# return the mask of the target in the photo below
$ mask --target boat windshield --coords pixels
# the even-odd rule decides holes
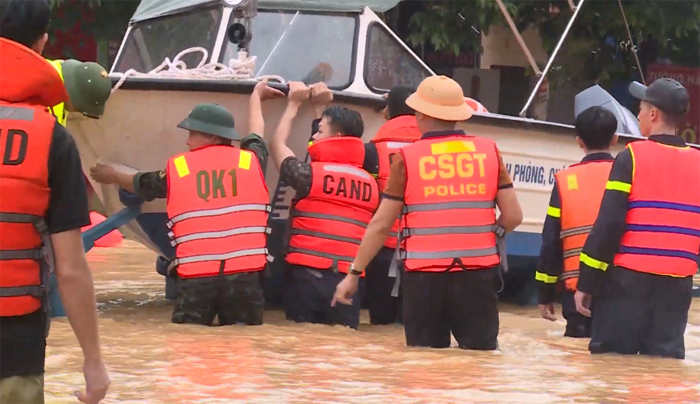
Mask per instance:
[[[159,66],[167,58],[173,60],[176,55],[182,51],[192,47],[204,47],[208,52],[210,57],[217,37],[223,13],[222,8],[216,7],[173,16],[169,16],[141,22],[134,25],[119,58],[115,64],[114,71],[123,73],[130,69],[134,69],[139,72],[148,72]],[[184,56],[181,60],[185,62],[188,68],[196,68],[202,59],[202,53],[194,52]]]
[[[276,11],[260,10],[257,17],[252,22],[252,39],[250,45],[251,55],[256,56],[256,75],[277,75],[288,81],[302,81],[308,84],[324,81],[329,87],[337,89],[345,88],[351,84],[354,64],[354,50],[358,18],[356,14],[325,14],[288,11]],[[232,59],[237,58],[237,46],[227,41],[220,60],[223,64]]]

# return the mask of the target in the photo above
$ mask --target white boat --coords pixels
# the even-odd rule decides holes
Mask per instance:
[[[228,40],[235,31],[232,24],[241,23],[252,33],[249,49],[251,55],[256,57],[254,75],[277,75],[288,81],[305,80],[309,83],[323,79],[334,91],[334,102],[361,111],[365,125],[364,141],[369,141],[384,121],[379,111],[383,107],[382,94],[395,85],[416,85],[434,72],[374,14],[392,8],[399,0],[329,1],[299,0],[259,0],[255,2],[236,0],[143,0],[132,19],[110,74],[116,84],[131,69],[146,73],[183,50],[193,47],[206,48],[206,63],[223,62],[238,58],[238,46]],[[130,75],[121,81],[108,103],[104,117],[96,120],[74,114],[69,117],[68,127],[76,140],[86,173],[98,160],[115,164],[125,170],[161,170],[172,155],[186,151],[186,132],[175,127],[198,102],[214,102],[223,105],[233,113],[239,133],[247,133],[248,96],[256,82],[254,78],[215,80],[201,77],[204,73],[189,72],[176,77],[172,74]],[[531,279],[540,244],[540,236],[555,172],[583,158],[571,126],[495,114],[478,114],[460,126],[468,133],[496,140],[515,184],[526,219],[507,239],[510,272],[521,272],[524,279]],[[174,255],[166,234],[165,199],[143,203],[139,216],[122,227],[123,231],[163,256]],[[278,251],[293,192],[278,181],[278,170],[270,164],[267,171],[267,181],[274,209],[271,220],[270,250]],[[299,157],[306,154],[312,116],[311,107],[301,109],[292,132],[291,147]],[[90,181],[110,217],[121,211],[135,198],[128,198],[114,186],[101,185]],[[266,126],[265,136],[271,136],[284,108],[286,99],[263,103]],[[190,68],[195,67],[202,57],[198,52],[182,57]],[[625,142],[638,136],[621,133],[621,148]]]

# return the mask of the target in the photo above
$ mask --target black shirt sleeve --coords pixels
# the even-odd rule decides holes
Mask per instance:
[[[604,195],[599,213],[591,232],[587,238],[581,254],[580,271],[577,289],[588,294],[593,293],[597,276],[611,264],[617,251],[626,228],[626,217],[633,174],[633,160],[629,149],[625,149],[618,154],[613,164]]]
[[[544,223],[542,238],[542,243],[536,277],[539,287],[539,304],[548,304],[553,302],[555,298],[558,279],[563,270],[563,249],[560,236],[561,230],[561,205],[558,186],[555,180],[546,217]]]
[[[308,196],[310,192],[312,183],[312,173],[311,164],[303,162],[294,156],[290,156],[283,161],[280,167],[280,180],[284,183],[292,187],[296,192],[295,197],[299,199]]]
[[[77,229],[90,224],[89,205],[86,186],[79,154],[74,140],[64,127],[56,122],[53,132],[48,161],[49,175],[50,199],[46,220],[50,234],[54,234]]]
[[[364,171],[365,170],[376,178],[378,176],[379,166],[378,168],[379,162],[378,152],[375,144],[370,142],[365,144],[365,156],[363,164]]]
[[[251,134],[241,140],[240,145],[241,149],[246,150],[253,152],[256,156],[264,176],[265,176],[269,157],[269,152],[266,145],[261,137],[256,134]]]

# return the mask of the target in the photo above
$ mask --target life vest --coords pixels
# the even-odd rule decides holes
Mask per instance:
[[[49,273],[53,266],[53,255],[44,217],[48,209],[50,196],[48,163],[55,119],[47,110],[47,106],[65,100],[67,96],[60,79],[52,66],[32,50],[12,41],[0,38],[0,152],[0,196],[0,234],[4,235],[0,240],[0,317],[20,316],[32,313],[42,308],[49,310],[45,303]]]
[[[401,148],[420,139],[421,135],[418,129],[415,116],[399,116],[388,121],[381,126],[375,137],[371,142],[375,143],[378,154],[379,167],[377,179],[380,193],[385,190],[394,154]],[[400,216],[395,222],[384,245],[389,248],[395,249],[397,245],[397,238]]]
[[[402,219],[399,234],[401,245],[400,259],[404,259],[404,264],[407,271],[439,272],[449,270],[489,268],[498,265],[500,260],[497,250],[495,204],[498,185],[499,161],[496,145],[492,140],[478,137],[456,135],[424,139],[400,149],[405,161],[407,178]]]
[[[57,120],[62,126],[66,127],[67,121],[67,112],[65,108],[65,104],[63,102],[51,107],[50,108],[51,113],[55,116]],[[63,82],[62,66],[63,60],[50,60],[49,62],[56,69]]]
[[[356,255],[367,226],[376,210],[379,202],[379,193],[377,183],[369,173],[362,169],[364,157],[364,145],[361,139],[352,137],[337,137],[324,139],[313,143],[308,150],[311,161],[313,179],[309,195],[293,202],[291,213],[291,233],[286,261],[290,264],[304,266],[320,270],[335,269],[345,274]]]
[[[267,260],[266,237],[270,230],[267,226],[270,209],[268,192],[258,160],[252,152],[228,146],[209,146],[172,157],[168,162],[166,172],[168,183],[167,206],[169,235],[176,250],[176,258],[169,267],[176,268],[180,278],[202,277],[264,270]]]
[[[573,165],[555,174],[561,203],[561,230],[560,237],[562,241],[563,253],[563,272],[558,281],[563,281],[566,289],[576,292],[579,273],[579,258],[583,247],[597,217],[612,165],[612,160],[586,162]]]
[[[694,276],[698,269],[697,259],[700,248],[700,187],[689,183],[687,178],[681,173],[700,173],[700,151],[689,147],[674,147],[648,140],[631,143],[627,145],[633,157],[634,166],[626,222],[626,230],[621,241],[619,250],[614,259],[614,265],[641,272],[678,277]]]

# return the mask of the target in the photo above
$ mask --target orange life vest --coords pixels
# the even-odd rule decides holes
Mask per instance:
[[[355,257],[367,226],[376,210],[379,202],[379,193],[377,183],[369,173],[362,169],[364,157],[364,145],[361,139],[352,137],[338,137],[324,139],[313,143],[308,150],[311,161],[313,179],[309,195],[293,202],[291,213],[291,234],[286,261],[291,264],[323,270],[334,268],[345,274]]]
[[[614,265],[641,272],[678,277],[694,276],[698,269],[697,259],[700,248],[700,187],[689,182],[683,173],[700,173],[700,151],[687,146],[682,148],[664,145],[650,140],[628,143],[634,161],[633,176],[626,219],[626,231],[621,241],[619,250],[614,259]]]
[[[419,271],[436,272],[449,270],[489,268],[498,265],[500,260],[497,250],[495,204],[498,185],[499,160],[495,143],[489,139],[470,136],[448,136],[420,140],[401,149],[405,161],[407,179],[404,199],[405,203],[399,234],[401,243],[400,259],[404,259],[406,271]]]
[[[0,38],[0,133],[0,208],[0,291],[0,317],[5,317],[26,315],[41,309],[47,294],[49,272],[52,266],[53,256],[44,218],[48,209],[50,196],[48,163],[55,119],[48,111],[47,106],[65,101],[67,97],[62,82],[55,69],[35,52],[17,43]]]
[[[176,249],[176,258],[170,267],[177,267],[177,274],[183,278],[214,276],[220,273],[228,274],[259,271],[265,268],[267,260],[266,238],[270,231],[267,225],[270,208],[268,191],[257,158],[252,152],[228,146],[211,146],[172,157],[168,162],[167,168],[168,190],[167,205],[171,242]]]
[[[385,190],[394,154],[398,152],[399,149],[420,139],[421,135],[418,129],[415,116],[399,116],[388,121],[381,126],[372,142],[375,143],[378,155],[379,166],[377,180],[380,193]],[[385,247],[395,249],[397,245],[397,238],[400,216],[395,222],[385,243]]]
[[[558,186],[561,204],[561,231],[560,236],[563,248],[563,272],[559,278],[568,290],[576,292],[579,273],[579,258],[587,237],[591,230],[598,214],[612,165],[612,160],[598,160],[572,165],[565,169],[560,171],[555,175]]]

